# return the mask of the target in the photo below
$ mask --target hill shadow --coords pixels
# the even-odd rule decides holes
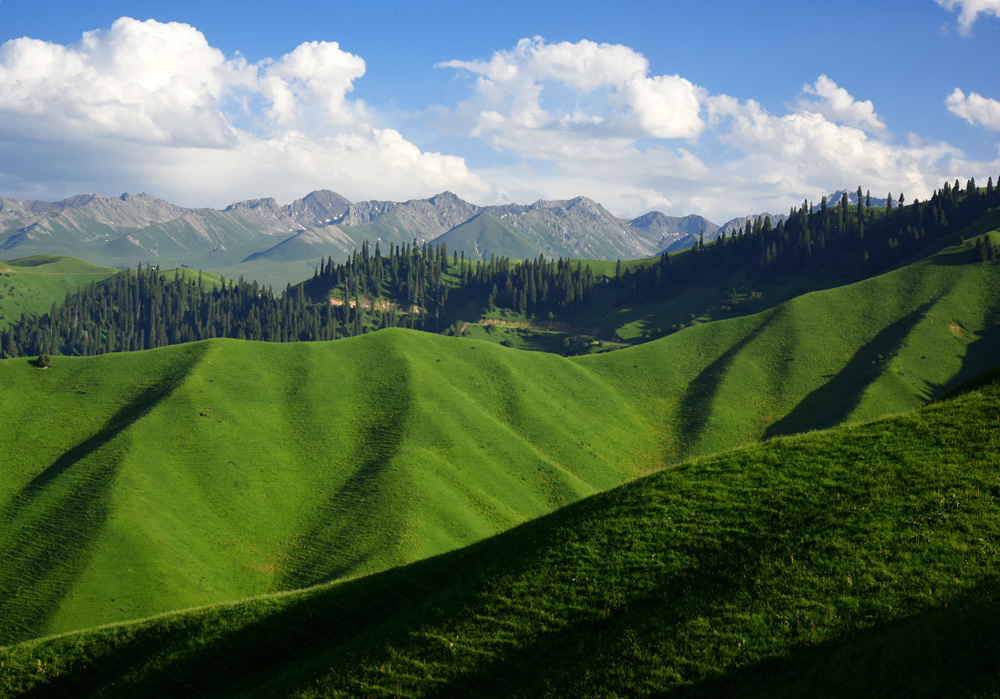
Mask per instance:
[[[700,620],[716,601],[745,589],[765,551],[780,558],[789,551],[776,550],[766,521],[758,530],[737,532],[730,541],[697,544],[686,567],[656,574],[611,609],[604,590],[584,592],[590,583],[579,583],[574,605],[587,601],[566,624],[556,624],[503,650],[441,672],[432,659],[450,653],[442,619],[481,619],[483,624],[515,625],[517,617],[495,619],[489,599],[495,587],[539,567],[561,526],[575,529],[581,517],[595,514],[593,503],[584,502],[462,550],[293,598],[260,604],[248,624],[227,628],[225,609],[178,624],[150,622],[109,639],[112,649],[86,659],[87,668],[56,676],[30,696],[79,696],[90,691],[103,696],[294,696],[331,691],[325,684],[343,682],[340,692],[368,696],[579,696],[648,694],[642,683],[652,668],[629,666],[637,638],[648,632],[670,639],[678,625]],[[998,579],[988,575],[966,594],[948,597],[948,608],[929,608],[899,619],[849,631],[814,646],[809,618],[794,622],[797,641],[782,654],[716,673],[715,668],[688,670],[693,676],[678,679],[668,695],[682,698],[746,696],[858,696],[892,689],[897,696],[972,696],[971,691],[996,692],[1000,687],[998,654],[984,652],[1000,629],[1000,609],[995,602]],[[379,686],[379,664],[408,663],[407,658],[427,658],[430,666],[414,661],[416,687]],[[626,508],[647,497],[646,488],[635,489]],[[601,576],[615,578],[611,568]]]
[[[824,429],[837,425],[847,418],[860,402],[864,389],[879,379],[888,369],[889,364],[886,360],[898,351],[914,327],[921,322],[928,311],[938,302],[934,299],[880,331],[871,341],[859,348],[847,365],[833,378],[810,393],[786,415],[768,427],[763,436],[764,439],[816,429]]]
[[[122,454],[114,445],[116,439],[171,394],[192,363],[187,363],[180,370],[140,392],[110,418],[103,429],[64,453],[20,490],[0,511],[0,562],[0,643],[12,643],[41,635],[58,609],[61,601],[72,588],[92,555],[93,546],[107,520],[111,488],[118,473]]]
[[[984,324],[984,329],[977,333],[977,339],[970,343],[967,347],[960,371],[952,379],[942,386],[929,384],[929,389],[934,392],[931,397],[935,398],[960,386],[964,383],[988,370],[1000,365],[1000,304],[993,307],[988,315]]]
[[[345,481],[313,512],[310,526],[297,540],[297,547],[280,582],[280,589],[300,588],[333,580],[356,572],[365,562],[378,554],[378,548],[392,544],[376,534],[386,531],[386,508],[379,506],[379,500],[388,495],[385,474],[404,441],[411,400],[409,381],[405,368],[400,370],[391,382],[373,381],[366,390],[359,390],[358,395],[366,401],[355,409],[361,424],[349,454],[337,461],[339,467],[353,469]],[[406,366],[400,358],[389,358],[383,366]],[[365,532],[364,538],[359,538],[358,532]]]
[[[800,641],[779,657],[746,662],[743,666],[706,677],[692,677],[667,691],[655,691],[652,695],[682,699],[746,697],[772,698],[890,696],[909,697],[992,696],[1000,690],[1000,656],[983,652],[1000,631],[1000,607],[991,600],[996,579],[982,583],[966,595],[950,599],[947,605],[814,644],[809,638],[815,631],[807,621],[801,624]],[[658,669],[639,665],[623,668],[622,658],[629,657],[638,630],[651,625],[674,625],[685,620],[662,615],[668,604],[652,595],[629,606],[628,612],[607,619],[581,622],[541,636],[535,642],[469,674],[431,688],[422,697],[549,696],[559,686],[568,696],[641,696],[650,694],[641,681]],[[632,674],[634,685],[617,680],[624,674]]]
[[[1000,608],[995,601],[995,592],[1000,581],[995,578],[978,585],[975,589],[940,606],[889,623],[879,624],[824,643],[813,645],[806,641],[781,657],[770,658],[670,692],[676,699],[694,699],[702,697],[834,697],[893,696],[913,698],[996,696],[1000,691],[1000,654],[982,650],[992,647],[1000,628]]]
[[[773,316],[770,316],[701,371],[687,386],[679,403],[680,433],[684,439],[684,452],[687,453],[704,432],[717,394],[724,378],[735,358],[773,322]]]

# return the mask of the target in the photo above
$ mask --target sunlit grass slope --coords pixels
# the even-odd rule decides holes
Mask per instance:
[[[904,268],[855,285],[802,296],[761,314],[701,325],[635,348],[575,359],[512,350],[483,342],[395,330],[329,343],[278,345],[219,341],[93,358],[57,358],[53,369],[39,370],[23,359],[0,362],[0,425],[0,639],[5,642],[378,571],[470,543],[662,465],[766,438],[863,419],[920,406],[985,368],[999,364],[998,315],[1000,266],[975,262],[965,247],[945,250]]]
[[[75,293],[78,288],[86,286],[93,282],[116,274],[117,270],[96,266],[78,259],[49,255],[39,255],[11,260],[0,260],[0,330],[12,322],[19,321],[21,313],[48,313],[54,302],[60,304],[64,301],[66,293]]]
[[[216,340],[139,353],[56,359],[51,369],[38,369],[24,359],[0,361],[0,425],[0,643],[169,610],[302,586],[386,568],[454,548],[505,529],[645,471],[657,462],[656,440],[637,411],[591,373],[561,358],[409,331],[393,330],[333,343],[272,344]]]
[[[907,266],[859,283],[798,296],[774,308],[752,316],[696,325],[657,341],[613,353],[575,359],[576,363],[613,383],[621,396],[634,404],[643,403],[653,424],[662,424],[664,462],[715,451],[777,435],[829,427],[847,420],[863,420],[915,407],[1000,362],[1000,265],[974,262],[968,246],[949,247]]]
[[[598,495],[470,547],[380,574],[296,593],[251,600],[27,643],[0,651],[2,689],[8,696],[221,696],[238,697],[419,696],[901,696],[1000,696],[998,565],[1000,561],[1000,392],[994,384],[901,416],[778,440],[689,462]]]

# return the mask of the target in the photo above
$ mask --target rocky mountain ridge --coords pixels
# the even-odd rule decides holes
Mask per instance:
[[[224,209],[194,209],[178,206],[144,193],[114,197],[79,195],[57,202],[0,200],[0,257],[12,258],[41,253],[73,255],[100,264],[123,267],[143,263],[209,269],[230,269],[247,263],[296,264],[300,279],[320,257],[342,258],[363,244],[442,243],[474,260],[515,251],[557,257],[604,259],[633,259],[690,247],[703,235],[707,242],[725,231],[729,234],[765,213],[733,220],[720,226],[698,215],[671,217],[655,210],[633,219],[617,218],[597,202],[582,196],[566,200],[540,200],[530,204],[475,205],[447,191],[428,198],[399,202],[376,200],[353,202],[330,190],[318,190],[285,206],[268,197],[235,202]],[[785,217],[771,215],[773,225]]]

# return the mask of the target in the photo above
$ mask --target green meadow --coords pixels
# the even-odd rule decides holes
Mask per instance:
[[[19,320],[21,314],[46,313],[51,309],[53,303],[62,303],[67,293],[74,293],[81,287],[116,274],[118,270],[101,267],[73,258],[50,255],[37,255],[13,260],[0,260],[0,329]]]
[[[152,352],[55,359],[52,369],[40,370],[24,359],[0,362],[3,465],[0,558],[0,632],[5,642],[164,611],[308,585],[387,568],[470,543],[649,470],[656,456],[653,437],[634,407],[615,397],[598,377],[558,357],[402,330],[374,333],[351,341],[285,344],[214,341],[175,346]]]
[[[778,437],[917,408],[1000,361],[997,330],[1000,266],[973,261],[965,245],[946,248],[906,267],[854,285],[804,295],[755,315],[694,326],[638,347],[572,358],[513,349],[472,337],[452,338],[396,329],[328,343],[273,344],[215,340],[144,352],[83,358],[57,357],[49,370],[22,359],[0,361],[3,478],[0,482],[0,638],[8,642],[373,573],[465,546],[640,475],[690,458]]]
[[[0,696],[493,696],[605,696],[800,695],[1000,696],[1000,659],[984,639],[1000,628],[996,604],[999,390],[983,373],[1000,365],[1000,264],[977,261],[974,236],[996,236],[994,213],[966,231],[969,241],[943,243],[879,276],[838,287],[835,277],[790,278],[761,288],[709,279],[658,305],[593,307],[575,323],[614,326],[626,341],[683,321],[684,328],[631,347],[568,332],[474,324],[456,338],[394,328],[333,342],[267,343],[217,339],[141,352],[54,358],[50,369],[22,358],[0,360]],[[64,258],[40,257],[0,263],[0,312],[43,312],[75,288],[115,272]],[[734,291],[741,308],[724,310]]]
[[[7,696],[220,696],[243,697],[554,696],[789,696],[1000,697],[1000,658],[996,652],[1000,483],[1000,388],[989,382],[958,397],[894,417],[793,436],[689,461],[588,498],[471,546],[368,577],[32,641],[0,650],[0,685]]]

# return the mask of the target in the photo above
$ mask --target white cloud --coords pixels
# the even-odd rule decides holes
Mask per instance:
[[[651,76],[646,58],[626,47],[583,42],[550,45],[535,37],[481,61],[453,61],[443,65],[468,71],[477,76],[469,99],[448,113],[452,123],[465,123],[465,133],[519,159],[516,167],[494,169],[483,174],[524,198],[559,197],[585,193],[620,214],[641,214],[645,205],[667,207],[671,214],[700,213],[716,220],[766,209],[782,214],[805,198],[815,200],[836,189],[861,185],[877,193],[904,191],[909,198],[926,198],[951,174],[955,162],[970,168],[963,176],[978,176],[993,165],[966,161],[961,151],[944,143],[896,142],[871,100],[859,100],[825,74],[803,88],[796,102],[784,113],[772,114],[756,101],[712,94],[680,76]]]
[[[337,42],[314,42],[302,44],[275,63],[266,66],[261,72],[261,92],[273,103],[268,115],[283,127],[303,120],[303,114],[319,117],[335,127],[348,128],[365,115],[363,106],[346,101],[346,93],[353,91],[353,82],[364,75],[366,67],[362,58],[340,50]]]
[[[365,61],[332,42],[306,42],[285,55],[255,63],[221,53],[193,26],[121,19],[108,29],[86,33],[78,44],[62,46],[26,38],[0,44],[0,194],[49,199],[79,192],[147,191],[184,205],[221,205],[250,197],[273,196],[286,201],[325,186],[352,198],[410,199],[449,189],[476,203],[590,196],[618,215],[638,215],[653,207],[675,215],[699,213],[721,223],[729,217],[768,209],[775,213],[842,187],[862,186],[882,195],[889,191],[923,199],[946,179],[986,176],[1000,169],[1000,156],[987,163],[967,159],[957,148],[912,136],[897,144],[871,101],[860,101],[824,74],[805,87],[788,108],[773,114],[756,101],[714,94],[681,76],[652,74],[647,59],[629,47],[584,41],[549,44],[535,37],[485,59],[440,64],[472,75],[467,98],[455,105],[429,107],[426,118],[451,132],[480,140],[502,154],[491,164],[472,173],[462,157],[423,151],[398,131],[381,125],[376,111],[351,94],[366,71]],[[946,101],[952,113],[995,130],[1000,120],[997,101],[957,90]]]
[[[489,60],[449,61],[437,65],[477,74],[474,97],[456,108],[456,114],[463,120],[469,133],[495,146],[533,157],[563,158],[570,154],[617,148],[620,140],[642,137],[665,139],[698,137],[705,125],[700,113],[705,91],[678,75],[650,76],[648,60],[629,47],[587,41],[547,44],[541,37],[520,40],[513,50],[496,52]]]
[[[630,48],[621,45],[599,44],[586,40],[575,43],[546,44],[541,37],[521,39],[512,51],[497,51],[489,61],[466,61],[454,60],[441,63],[439,67],[461,68],[480,75],[498,84],[510,84],[522,80],[539,81],[550,80],[565,83],[583,91],[622,84],[637,75],[644,76],[648,71],[648,61]]]
[[[872,101],[856,101],[850,93],[824,74],[819,77],[813,85],[803,86],[803,94],[819,96],[819,101],[800,99],[799,106],[801,110],[814,111],[830,119],[863,129],[870,132],[884,135],[887,130],[885,124],[876,113]]]
[[[972,91],[967,97],[961,89],[956,88],[946,99],[945,103],[951,113],[964,119],[971,124],[978,122],[987,129],[1000,132],[1000,101],[982,96]]]
[[[965,35],[969,35],[973,25],[981,14],[1000,17],[1000,0],[935,0],[939,5],[950,11],[959,10],[959,32]]]
[[[79,43],[65,46],[26,38],[9,41],[0,46],[0,188],[56,196],[96,190],[106,193],[144,189],[179,203],[220,205],[251,196],[271,195],[287,200],[326,186],[353,198],[376,196],[407,198],[450,189],[473,197],[488,190],[486,183],[469,171],[462,158],[421,151],[395,130],[375,127],[364,103],[348,98],[355,81],[365,75],[365,62],[331,42],[306,42],[284,56],[251,64],[238,55],[228,58],[192,26],[121,18],[107,29],[85,33]]]
[[[802,109],[779,116],[771,115],[753,100],[741,103],[726,96],[712,100],[711,110],[717,123],[728,125],[729,131],[719,131],[719,138],[745,154],[735,170],[739,181],[773,183],[790,191],[824,193],[840,187],[861,185],[875,192],[904,190],[909,197],[927,198],[942,180],[941,165],[962,153],[943,143],[898,145],[870,135],[863,129],[833,122],[820,113]]]

